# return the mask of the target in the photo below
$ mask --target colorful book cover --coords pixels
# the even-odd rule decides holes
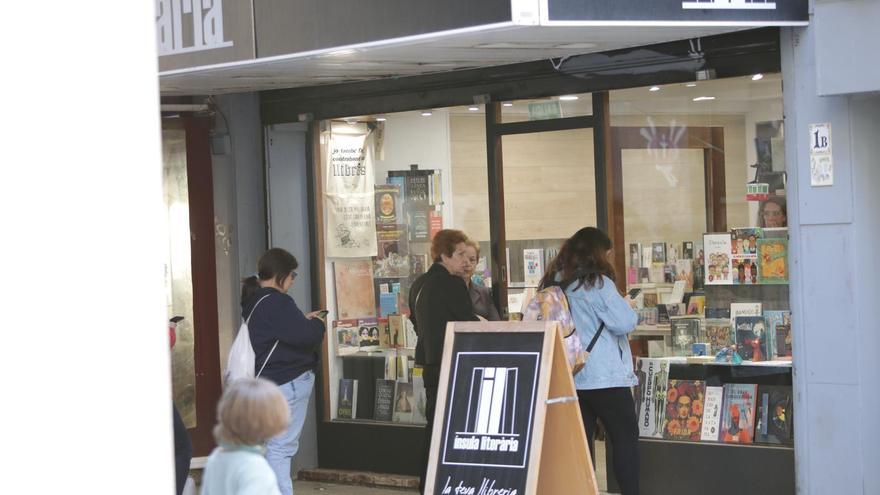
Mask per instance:
[[[693,264],[693,260],[689,258],[684,258],[676,261],[675,264],[675,281],[685,281],[685,291],[689,292],[693,291],[694,283]]]
[[[525,286],[538,286],[544,273],[543,260],[543,249],[523,249],[523,260],[524,280]]]
[[[389,326],[387,318],[380,318],[376,321],[378,321],[380,340],[379,338],[379,347],[384,349],[393,348]]]
[[[338,315],[340,319],[371,317],[377,316],[376,301],[373,282],[373,267],[370,259],[363,260],[339,261],[334,261],[334,273]]]
[[[669,379],[666,396],[665,415],[663,434],[663,438],[674,440],[687,440],[700,441],[702,429],[702,419],[704,407],[705,383],[699,380],[679,380]]]
[[[767,344],[767,333],[763,316],[738,316],[735,320],[735,336],[737,347],[737,352],[744,361],[764,361],[768,359],[766,354]]]
[[[721,419],[723,402],[723,387],[717,386],[707,386],[705,390],[705,397],[702,429],[700,437],[700,441],[719,441],[719,436]]]
[[[377,228],[377,255],[373,262],[374,278],[401,278],[408,277],[410,273],[410,266],[408,252],[408,246],[406,234],[406,225],[384,225]]]
[[[703,315],[705,312],[705,295],[701,294],[692,294],[689,299],[688,302],[686,314],[689,315]]]
[[[374,415],[373,419],[380,421],[393,421],[393,407],[395,396],[396,380],[377,379],[375,387],[374,406]]]
[[[760,228],[736,228],[731,230],[732,254],[735,257],[753,257],[757,256],[757,246],[758,240],[762,237]]]
[[[706,333],[706,341],[710,344],[711,353],[716,354],[722,349],[734,344],[734,336],[731,330],[731,325],[729,320],[725,318],[723,319],[705,319]]]
[[[337,419],[352,419],[356,417],[357,403],[357,379],[346,379],[344,378],[339,380],[337,407]]]
[[[664,359],[644,358],[638,358],[636,365],[636,373],[639,383],[637,387],[636,398],[637,415],[640,437],[659,438],[663,437],[669,369],[669,361]]]
[[[627,284],[638,284],[638,272],[639,268],[631,266],[627,268]]]
[[[380,343],[380,332],[378,319],[374,318],[358,319],[358,331],[359,335],[358,340],[358,348],[362,351],[374,351],[379,349]]]
[[[731,238],[730,234],[704,234],[704,247],[705,251],[704,264],[705,285],[729,285],[733,283],[732,267]]]
[[[399,293],[391,292],[384,293],[380,293],[379,297],[380,301],[380,316],[385,317],[399,312],[398,301]]]
[[[749,444],[753,443],[755,422],[757,385],[753,384],[725,384],[723,406],[720,440],[726,443],[734,443]]]
[[[759,271],[757,258],[743,258],[734,256],[732,261],[733,265],[734,273],[733,283],[736,285],[754,285],[758,283],[758,273]]]
[[[402,210],[400,203],[400,187],[396,185],[386,184],[376,184],[374,190],[375,194],[376,222],[377,228],[383,225],[393,225],[401,223],[401,218],[400,214]]]
[[[441,211],[431,210],[430,209],[428,218],[429,224],[429,237],[432,241],[434,237],[443,228],[443,219]]]
[[[691,355],[692,349],[692,344],[700,341],[700,332],[701,326],[699,318],[685,316],[683,317],[675,317],[670,319],[670,324],[672,340],[672,347],[674,355],[679,356],[686,356]]]
[[[343,356],[356,353],[359,349],[359,328],[357,320],[338,320],[333,322],[333,327],[336,338],[336,352],[337,356]]]
[[[664,264],[666,261],[667,257],[666,242],[653,242],[651,246],[652,250],[651,259],[652,263],[657,263]]]
[[[793,405],[792,390],[791,386],[769,385],[759,385],[758,390],[755,443],[793,445],[793,431],[792,427],[793,413]]]
[[[403,383],[398,381],[396,388],[396,392],[393,411],[393,421],[397,423],[412,423],[413,419],[413,411],[414,407],[413,402],[414,396],[412,383]]]
[[[788,267],[787,262],[788,246],[787,239],[783,238],[769,238],[758,240],[758,258],[760,261],[758,272],[758,279],[761,284],[784,284],[788,283]]]

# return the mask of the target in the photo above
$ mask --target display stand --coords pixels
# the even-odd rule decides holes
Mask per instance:
[[[566,359],[557,322],[454,322],[447,325],[425,494],[473,493],[523,494],[554,493],[578,493],[597,494],[598,490],[570,369]]]

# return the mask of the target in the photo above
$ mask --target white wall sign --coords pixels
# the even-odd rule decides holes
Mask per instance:
[[[833,185],[833,167],[831,133],[831,123],[810,124],[810,135],[809,139],[810,151],[811,186],[829,186]]]

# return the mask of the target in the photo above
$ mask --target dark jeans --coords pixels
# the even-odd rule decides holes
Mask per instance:
[[[173,404],[173,427],[175,450],[176,495],[182,495],[189,471],[191,459],[193,454],[191,442],[185,426],[179,413]]]
[[[424,495],[430,452],[431,442],[436,405],[439,381],[439,366],[429,366],[425,365],[423,369],[423,378],[425,386],[426,398],[426,415],[427,423],[425,426],[424,446],[422,454],[422,473],[420,478],[419,493]]]
[[[637,495],[639,491],[638,427],[631,390],[627,387],[593,390],[578,390],[577,393],[590,451],[592,457],[594,456],[593,439],[596,428],[597,418],[601,420],[613,449],[613,470],[623,495]]]

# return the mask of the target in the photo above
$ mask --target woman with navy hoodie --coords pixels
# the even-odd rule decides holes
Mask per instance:
[[[279,386],[288,404],[290,411],[290,424],[286,431],[268,442],[266,446],[266,458],[275,473],[281,493],[287,495],[293,494],[293,484],[290,476],[291,460],[298,450],[300,437],[315,379],[314,371],[318,362],[316,349],[323,339],[325,324],[316,312],[304,314],[297,306],[292,297],[287,294],[297,275],[298,262],[292,254],[280,248],[271,248],[258,260],[258,274],[244,280],[242,291],[242,317],[247,320],[250,338],[255,354],[255,375],[271,380]]]

